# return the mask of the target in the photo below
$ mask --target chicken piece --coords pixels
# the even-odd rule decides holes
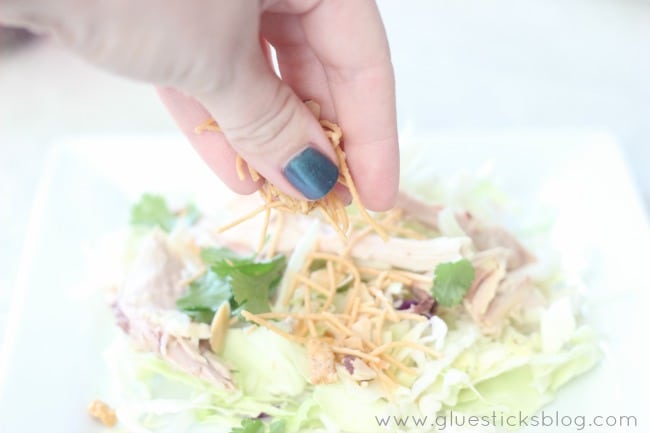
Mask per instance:
[[[374,263],[383,263],[390,266],[416,272],[425,272],[434,269],[438,264],[460,260],[469,250],[472,242],[466,237],[443,237],[421,240],[415,240],[391,237],[385,243],[379,236],[371,235],[362,239],[352,247],[350,254],[356,261]],[[322,242],[320,245],[323,249],[327,248],[336,251],[341,251],[334,242],[330,243]]]
[[[456,219],[459,225],[470,238],[477,250],[482,251],[498,247],[502,247],[510,251],[507,264],[507,270],[513,270],[535,261],[535,257],[527,250],[521,244],[511,233],[498,226],[487,226],[475,218],[468,212],[463,212],[456,215]],[[405,214],[434,229],[438,230],[438,217],[442,207],[438,205],[430,205],[402,192],[398,196],[397,207],[402,208]]]
[[[309,363],[311,383],[315,385],[333,383],[337,381],[337,376],[335,366],[335,355],[329,346],[323,341],[315,339],[310,339],[307,344],[307,348]]]
[[[184,338],[180,338],[171,336],[165,338],[161,338],[158,351],[165,360],[178,369],[192,375],[221,388],[231,390],[236,389],[229,369],[219,361],[219,359],[208,348]]]
[[[486,334],[498,333],[508,318],[517,313],[522,305],[531,299],[532,289],[530,278],[521,271],[507,273],[506,266],[508,251],[502,248],[494,248],[477,254],[471,259],[476,271],[475,279],[466,296],[463,303],[467,312]]]
[[[492,248],[501,247],[506,249],[510,252],[507,263],[507,269],[512,270],[520,268],[535,261],[535,257],[510,233],[498,226],[487,226],[483,224],[475,218],[469,212],[465,212],[456,215],[456,219],[463,230],[472,240],[477,249],[480,251],[488,250]]]
[[[184,267],[183,261],[171,248],[167,242],[163,233],[154,232],[143,244],[119,293],[119,303],[137,306],[151,306],[166,309],[175,309],[176,300],[185,290],[177,283],[181,280]]]
[[[459,260],[468,252],[471,246],[471,240],[467,237],[443,237],[421,240],[416,240],[392,237],[385,241],[376,235],[372,234],[361,239],[353,245],[349,252],[350,256],[356,261],[362,263],[380,263],[384,266],[399,268],[416,272],[432,271],[439,263]],[[301,215],[285,215],[285,219],[283,231],[277,246],[278,251],[288,253],[292,251],[303,236],[312,219]],[[246,240],[253,249],[259,240],[256,233],[234,227],[215,238],[216,242],[223,245],[240,245]],[[323,233],[319,237],[319,252],[338,254],[345,250],[345,245],[337,234],[331,228],[323,226]]]
[[[438,219],[440,211],[442,211],[443,207],[442,205],[431,205],[420,200],[406,193],[400,191],[398,194],[395,208],[404,210],[407,215],[412,217],[426,226],[438,230]]]
[[[475,278],[464,299],[464,306],[472,318],[478,322],[486,312],[491,302],[496,295],[499,285],[506,275],[506,263],[507,251],[500,249],[495,249],[482,252],[475,255],[472,259],[472,264],[475,270]]]
[[[235,385],[231,373],[205,345],[201,345],[199,341],[209,339],[211,335],[210,327],[205,324],[192,323],[188,317],[176,310],[176,300],[184,290],[179,284],[184,268],[183,260],[171,249],[162,233],[155,233],[144,243],[132,268],[133,270],[127,277],[112,307],[119,326],[125,331],[140,350],[156,353],[178,369],[225,389],[234,389]]]
[[[532,286],[530,277],[526,275],[517,273],[513,273],[508,275],[501,284],[497,293],[481,320],[480,325],[484,333],[492,334],[497,333],[503,326],[506,320],[517,311],[529,296]]]

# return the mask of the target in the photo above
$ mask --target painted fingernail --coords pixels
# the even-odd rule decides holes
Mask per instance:
[[[312,147],[308,147],[291,159],[283,169],[283,173],[289,182],[307,198],[311,200],[315,200],[323,197],[333,188],[337,181],[339,175],[339,171],[337,167],[330,159],[320,152]]]

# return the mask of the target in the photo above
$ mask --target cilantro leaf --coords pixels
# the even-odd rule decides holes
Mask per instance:
[[[255,261],[255,257],[243,257],[226,248],[207,248],[201,251],[201,259],[208,266],[208,270],[202,277],[191,283],[187,291],[177,301],[176,305],[179,310],[189,315],[195,321],[210,323],[219,307],[225,302],[230,302],[232,314],[237,315],[244,309],[252,313],[257,314],[270,311],[269,299],[272,291],[278,284],[286,266],[286,258],[281,254],[269,260]]]
[[[194,320],[199,322],[210,323],[214,315],[223,302],[229,302],[232,297],[232,292],[230,284],[219,277],[213,271],[208,270],[203,276],[190,284],[187,291],[177,299],[176,304],[178,309],[188,315]]]
[[[231,433],[265,433],[265,427],[263,422],[257,419],[243,419],[241,425],[241,427],[237,427],[232,430]]]
[[[175,223],[175,217],[168,207],[164,198],[160,196],[148,194],[144,194],[138,203],[133,206],[131,212],[131,224],[152,227],[158,226],[168,232],[172,230]]]
[[[200,213],[197,207],[193,204],[189,204],[177,214],[173,213],[169,208],[167,203],[163,197],[156,195],[148,194],[144,194],[141,198],[139,202],[134,205],[131,210],[131,224],[135,226],[153,227],[157,226],[169,233],[179,222],[189,226],[193,225],[200,217]]]
[[[439,304],[444,307],[451,307],[460,304],[471,285],[475,277],[475,271],[471,263],[466,258],[455,262],[437,264],[435,271],[435,278],[433,288],[433,293],[434,297]]]
[[[213,263],[212,270],[230,283],[235,303],[253,314],[258,314],[270,311],[269,299],[273,288],[278,284],[286,266],[286,258],[281,254],[272,259],[255,263],[254,259],[226,259]]]
[[[223,247],[209,247],[202,249],[200,256],[203,262],[207,266],[218,265],[221,261],[225,260],[229,260],[233,262],[239,261],[244,258],[231,250],[227,248]]]

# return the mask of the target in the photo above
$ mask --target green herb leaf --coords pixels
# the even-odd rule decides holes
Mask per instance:
[[[145,194],[141,198],[139,202],[134,205],[131,210],[131,224],[136,226],[153,227],[157,226],[167,232],[172,231],[176,224],[181,223],[190,226],[194,224],[200,216],[198,208],[193,204],[189,204],[175,215],[169,208],[167,203],[163,197],[157,195]]]
[[[265,429],[264,423],[260,420],[256,419],[243,419],[241,425],[241,427],[237,427],[233,429],[231,433],[264,433]]]
[[[201,251],[202,260],[208,267],[208,271],[202,277],[191,283],[186,293],[177,300],[177,308],[191,317],[195,321],[210,323],[214,315],[223,302],[230,302],[232,314],[237,315],[244,309],[254,314],[258,314],[270,311],[269,299],[273,289],[277,286],[286,266],[286,258],[281,254],[269,260],[255,261],[255,257],[243,257],[226,248],[207,248]]]
[[[286,267],[286,259],[283,255],[279,255],[267,261],[256,262],[251,259],[226,259],[213,263],[211,268],[216,274],[225,279],[230,283],[235,303],[253,314],[258,314],[270,311],[269,299],[273,288],[277,285]]]
[[[238,261],[243,259],[242,257],[231,250],[227,248],[221,247],[212,247],[208,248],[205,248],[202,250],[200,255],[203,262],[206,266],[210,267],[224,260]]]
[[[194,320],[199,322],[210,323],[214,315],[223,302],[229,302],[232,297],[231,285],[209,269],[202,277],[191,283],[187,291],[180,297],[176,301],[177,308],[181,311],[187,314]]]
[[[168,232],[172,230],[175,223],[175,217],[169,209],[167,204],[164,198],[156,195],[144,194],[138,203],[133,206],[131,212],[131,224],[152,227],[158,226]]]
[[[456,262],[448,263],[442,263],[436,266],[435,273],[435,278],[433,288],[433,293],[434,297],[439,304],[444,307],[451,307],[460,304],[471,285],[475,277],[475,271],[471,263],[468,259],[463,259]]]

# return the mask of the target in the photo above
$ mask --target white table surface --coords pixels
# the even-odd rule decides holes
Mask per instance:
[[[482,131],[553,130],[605,132],[620,142],[647,204],[650,199],[650,124],[647,120],[650,110],[650,2],[639,0],[535,0],[523,3],[515,0],[495,0],[488,2],[473,0],[429,0],[402,2],[386,0],[380,2],[390,40],[397,77],[400,126],[418,130]],[[36,185],[50,144],[74,135],[157,134],[176,131],[173,124],[149,86],[111,76],[83,63],[51,43],[43,42],[0,55],[0,332],[18,265]]]

